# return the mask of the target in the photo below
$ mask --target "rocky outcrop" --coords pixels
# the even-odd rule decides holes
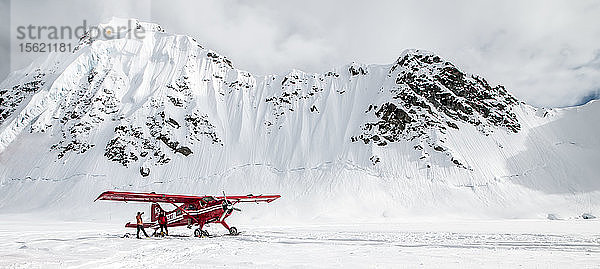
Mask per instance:
[[[24,83],[15,85],[10,88],[6,88],[0,89],[0,124],[2,124],[9,116],[13,114],[18,107],[20,105],[26,100],[40,90],[45,84],[44,78],[47,74],[40,69],[36,69],[32,74],[25,74]]]
[[[443,145],[447,128],[459,129],[459,123],[474,125],[485,135],[499,127],[515,133],[519,131],[521,127],[512,109],[519,102],[501,86],[491,87],[486,80],[477,76],[465,74],[451,63],[432,53],[418,50],[408,50],[390,68],[388,78],[393,79],[393,84],[387,88],[380,89],[384,94],[388,94],[389,99],[382,103],[371,104],[365,112],[377,120],[366,122],[361,128],[363,133],[352,137],[352,141],[362,141],[366,144],[372,143],[377,146],[383,146],[401,140],[417,140],[418,145],[425,145],[436,151],[445,151]],[[462,166],[461,162],[448,154],[449,159],[458,166]],[[435,139],[430,135],[436,132]]]

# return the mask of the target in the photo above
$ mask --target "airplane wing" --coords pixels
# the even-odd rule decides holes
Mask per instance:
[[[178,195],[147,193],[123,192],[111,191],[107,191],[99,195],[99,197],[94,201],[99,200],[127,201],[142,202],[151,202],[174,203],[191,203],[197,201],[207,196],[198,196]]]
[[[264,202],[269,203],[281,197],[280,195],[256,195],[248,194],[250,195],[240,196],[227,196],[226,198],[231,201],[240,202],[253,202],[257,203],[260,202]],[[218,196],[213,198],[217,199],[225,199],[225,197],[223,196]]]

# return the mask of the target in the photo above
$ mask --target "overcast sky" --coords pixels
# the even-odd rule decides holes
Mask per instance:
[[[17,26],[30,24],[61,25],[79,25],[84,18],[91,24],[112,16],[134,17],[159,23],[169,32],[191,35],[204,45],[229,57],[236,67],[261,75],[271,73],[282,73],[293,68],[311,72],[321,72],[352,61],[385,64],[393,62],[405,48],[416,48],[430,50],[453,62],[467,72],[479,74],[495,84],[503,84],[520,99],[537,106],[565,106],[577,104],[599,94],[600,86],[600,1],[591,0],[563,1],[443,1],[343,1],[308,0],[294,1],[271,0],[265,1],[206,1],[202,0],[188,1],[175,0],[49,1],[17,0],[1,2],[2,13],[10,9],[10,31],[4,30],[0,25],[0,53],[12,48],[12,69],[26,65],[30,57],[15,52]],[[7,71],[0,69],[3,78]]]

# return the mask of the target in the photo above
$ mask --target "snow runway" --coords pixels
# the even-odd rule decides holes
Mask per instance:
[[[222,267],[247,268],[328,268],[336,267],[353,268],[469,268],[477,267],[494,268],[600,268],[600,221],[578,220],[555,221],[537,220],[467,221],[449,221],[361,224],[340,224],[293,226],[258,226],[238,225],[243,234],[236,236],[223,236],[224,230],[214,224],[209,230],[215,237],[201,239],[188,237],[192,231],[184,228],[171,230],[172,237],[137,240],[123,237],[126,232],[132,232],[115,223],[99,224],[75,222],[12,220],[7,215],[0,225],[0,268],[52,268],[56,267],[87,268],[130,268],[134,266],[144,268]]]

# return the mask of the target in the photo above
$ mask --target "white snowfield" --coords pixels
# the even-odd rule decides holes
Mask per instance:
[[[598,268],[600,261],[600,239],[598,235],[598,221],[551,221],[547,220],[455,221],[433,222],[429,221],[388,223],[284,226],[245,226],[240,236],[222,235],[223,231],[214,226],[207,229],[216,236],[208,238],[189,237],[191,231],[184,228],[171,229],[171,237],[135,239],[135,235],[124,237],[125,233],[119,225],[103,223],[73,222],[39,220],[35,222],[10,219],[0,223],[0,267],[7,268],[189,268],[535,268]]]
[[[228,58],[203,47],[189,36],[164,33],[160,25],[136,22],[147,33],[143,39],[128,39],[125,33],[115,33],[115,40],[82,40],[75,54],[53,54],[12,75],[0,85],[0,217],[8,222],[14,213],[34,216],[0,224],[4,239],[0,246],[0,266],[44,267],[48,266],[117,267],[160,264],[253,267],[331,267],[346,266],[369,267],[422,266],[429,267],[567,267],[580,268],[598,266],[598,221],[581,219],[582,214],[600,214],[600,102],[593,101],[578,107],[544,109],[521,103],[500,87],[491,87],[482,78],[464,73],[433,53],[408,49],[392,65],[349,64],[318,75],[295,70],[287,74],[259,77],[235,68]],[[143,241],[121,238],[123,224],[137,211],[150,205],[92,202],[105,189],[190,194],[282,194],[282,198],[270,204],[245,207],[231,222],[247,232],[241,236],[204,239],[182,238]],[[434,219],[433,223],[404,225],[404,221]],[[115,19],[105,25],[125,25],[128,21]],[[488,222],[476,220],[498,220],[488,231]],[[369,221],[384,224],[352,225]],[[299,224],[333,224],[313,227]],[[546,221],[549,214],[560,221]],[[522,222],[505,219],[537,219]],[[270,226],[255,226],[272,221]]]

